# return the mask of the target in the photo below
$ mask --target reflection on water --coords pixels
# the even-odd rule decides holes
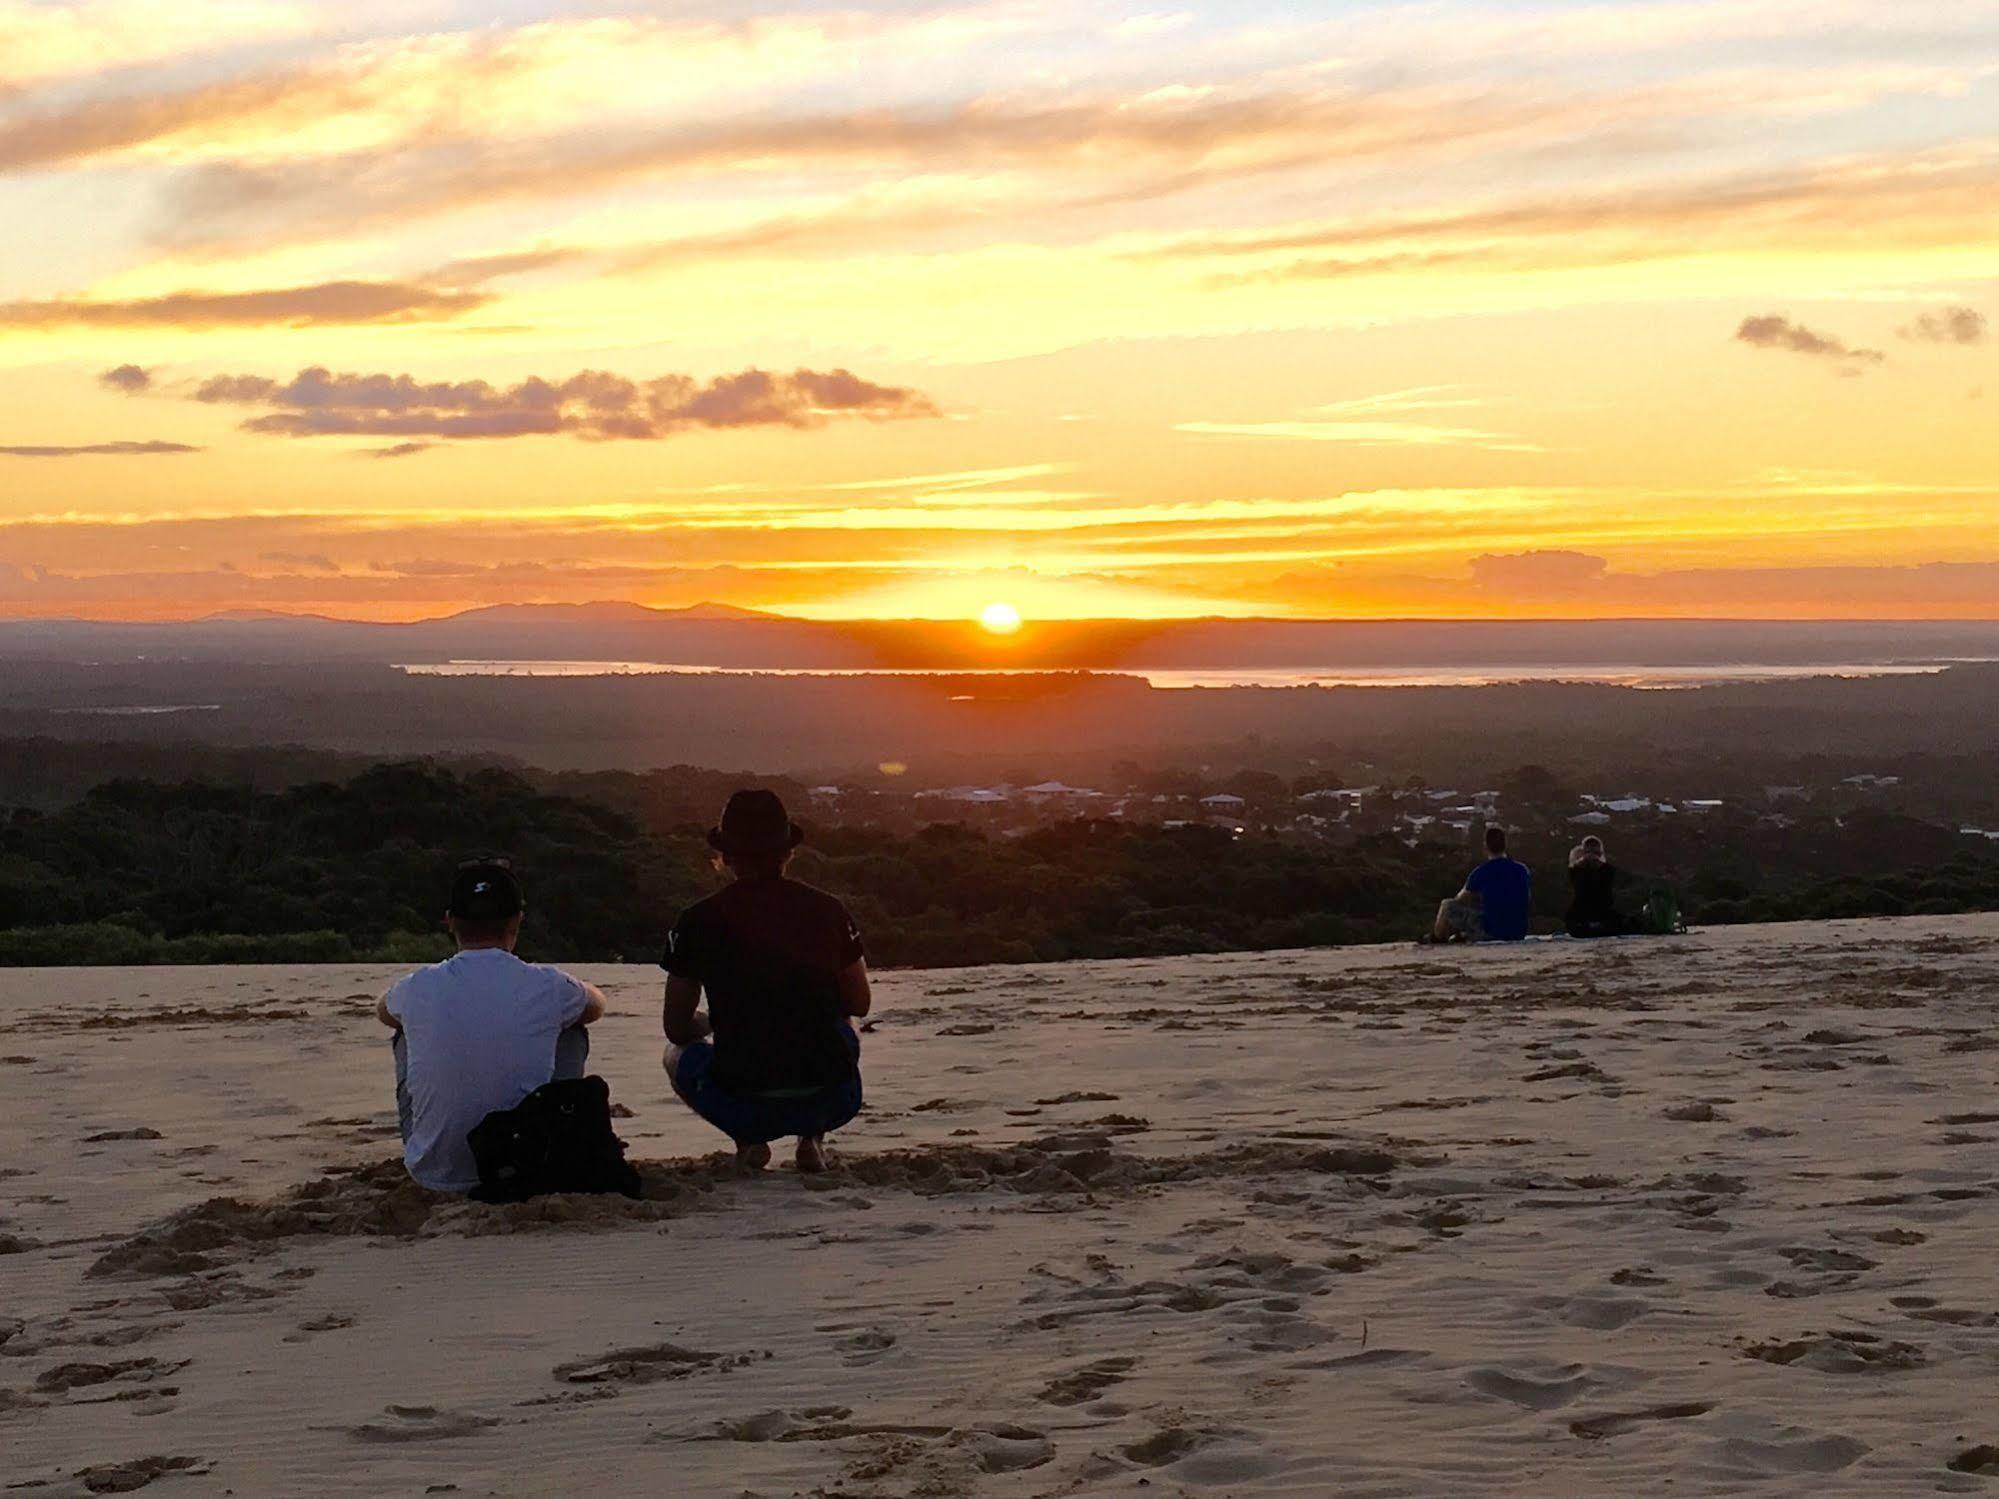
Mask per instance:
[[[113,717],[143,717],[184,713],[219,712],[223,706],[219,703],[197,704],[127,705],[99,706],[59,707],[48,710],[53,714]]]
[[[1247,687],[1285,688],[1355,686],[1388,687],[1470,687],[1529,682],[1575,682],[1658,690],[1736,683],[1836,677],[1852,678],[1935,674],[1947,668],[1945,662],[1778,665],[1752,663],[1689,666],[1581,665],[1443,665],[1431,667],[1323,668],[1302,667],[1173,669],[1138,667],[1093,670],[1092,674],[1138,678],[1159,689]],[[963,678],[1061,675],[1050,669],[789,668],[733,667],[634,661],[455,660],[447,662],[401,664],[399,670],[418,676],[587,677],[646,675],[809,677],[897,677],[928,676]]]

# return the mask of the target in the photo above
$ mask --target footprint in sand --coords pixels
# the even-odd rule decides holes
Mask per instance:
[[[840,1339],[836,1345],[840,1352],[843,1363],[850,1367],[860,1367],[880,1361],[897,1345],[896,1334],[877,1328],[866,1328]]]
[[[1706,1415],[1714,1409],[1714,1402],[1684,1402],[1628,1411],[1604,1413],[1570,1422],[1569,1429],[1573,1435],[1588,1440],[1599,1440],[1622,1435],[1652,1422],[1691,1419]]]
[[[1932,1306],[1911,1310],[1910,1315],[1919,1320],[1947,1325],[1982,1328],[1999,1326],[1999,1313],[1985,1312],[1968,1309]]]
[[[1582,1370],[1580,1366],[1568,1366],[1572,1372],[1545,1379],[1500,1368],[1476,1369],[1466,1376],[1465,1383],[1480,1393],[1504,1400],[1527,1409],[1544,1411],[1558,1409],[1600,1387],[1600,1382]]]
[[[679,1379],[710,1369],[735,1367],[750,1360],[748,1355],[725,1356],[717,1353],[686,1349],[670,1343],[652,1346],[615,1350],[594,1359],[574,1361],[557,1366],[552,1372],[556,1378],[572,1385],[638,1386]]]
[[[396,1444],[451,1440],[482,1432],[500,1424],[497,1418],[427,1406],[391,1405],[385,1408],[386,1421],[361,1423],[344,1429],[345,1434],[358,1441],[376,1444]]]
[[[46,1370],[35,1379],[33,1387],[37,1395],[68,1394],[73,1391],[116,1382],[150,1384],[166,1378],[186,1367],[189,1361],[166,1363],[149,1357],[105,1363],[75,1362],[58,1365]]]
[[[1579,1296],[1565,1299],[1555,1298],[1551,1304],[1565,1324],[1595,1331],[1611,1331],[1619,1329],[1643,1317],[1654,1310],[1653,1304],[1637,1298],[1601,1296]]]
[[[1671,1121],[1704,1123],[1713,1122],[1726,1122],[1730,1117],[1710,1103],[1703,1101],[1694,1101],[1668,1107],[1663,1112],[1663,1117]]]
[[[1802,1436],[1795,1439],[1757,1440],[1739,1437],[1727,1438],[1716,1444],[1717,1456],[1730,1466],[1767,1476],[1828,1474],[1842,1470],[1872,1450],[1867,1444],[1849,1436]]]
[[[1999,1477],[1999,1445],[1985,1444],[1969,1448],[1950,1459],[1946,1465],[1951,1471],[1986,1476]]]
[[[197,1476],[209,1472],[211,1465],[199,1458],[184,1456],[151,1456],[122,1463],[98,1465],[81,1469],[74,1475],[91,1494],[128,1493],[146,1487],[156,1479],[171,1474],[184,1473]]]
[[[1182,1427],[1167,1427],[1144,1439],[1121,1448],[1122,1455],[1129,1461],[1145,1467],[1163,1467],[1177,1462],[1208,1445],[1215,1439],[1209,1434]]]
[[[287,1343],[297,1343],[307,1341],[313,1335],[333,1331],[349,1329],[356,1325],[356,1317],[344,1314],[329,1314],[300,1323],[296,1331],[285,1336],[282,1340]]]
[[[1860,1332],[1836,1331],[1822,1334],[1807,1334],[1796,1339],[1752,1344],[1743,1349],[1746,1357],[1774,1364],[1807,1368],[1829,1374],[1889,1373],[1920,1368],[1928,1362],[1920,1347]]]
[[[1099,1360],[1051,1380],[1036,1396],[1041,1403],[1062,1407],[1071,1407],[1095,1402],[1105,1391],[1124,1382],[1138,1361],[1131,1357],[1114,1357]]]
[[[1026,1471],[1038,1468],[1054,1460],[1056,1453],[1055,1445],[1043,1434],[1029,1429],[1009,1426],[954,1432],[949,1440],[951,1446],[970,1452],[981,1473],[998,1474]]]
[[[1008,1424],[971,1428],[902,1423],[854,1423],[850,1407],[823,1406],[796,1410],[768,1410],[744,1417],[721,1420],[699,1428],[656,1432],[649,1440],[666,1442],[825,1443],[875,1442],[888,1444],[877,1455],[895,1466],[916,1453],[945,1447],[967,1453],[980,1473],[1005,1473],[1037,1468],[1055,1459],[1056,1449],[1043,1432]]]

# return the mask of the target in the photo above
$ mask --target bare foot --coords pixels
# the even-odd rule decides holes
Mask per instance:
[[[742,1142],[737,1145],[736,1157],[738,1166],[747,1171],[761,1171],[768,1167],[772,1157],[772,1153],[767,1142]]]
[[[802,1172],[815,1174],[825,1172],[829,1166],[828,1156],[822,1140],[811,1137],[800,1137],[798,1144],[796,1158],[797,1169]]]

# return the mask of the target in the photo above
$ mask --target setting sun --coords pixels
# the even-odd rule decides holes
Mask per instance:
[[[1006,635],[1016,633],[1022,627],[1022,617],[1018,609],[1010,603],[995,602],[988,605],[981,613],[980,621],[984,629],[994,634]]]

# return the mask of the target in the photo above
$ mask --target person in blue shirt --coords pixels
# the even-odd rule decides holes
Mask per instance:
[[[1431,939],[1436,942],[1465,941],[1520,941],[1528,935],[1531,913],[1532,874],[1525,865],[1507,855],[1505,830],[1493,824],[1485,829],[1485,845],[1488,857],[1468,875],[1463,890],[1440,904]]]

